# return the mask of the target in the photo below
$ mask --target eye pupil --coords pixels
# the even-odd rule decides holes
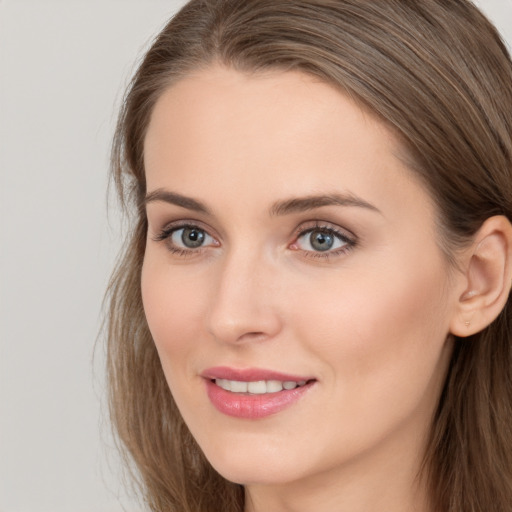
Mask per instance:
[[[184,228],[182,234],[181,238],[184,245],[189,248],[195,248],[199,247],[203,244],[205,239],[205,232],[196,228]]]
[[[327,233],[320,231],[313,231],[310,236],[310,243],[312,247],[316,250],[321,251],[326,251],[332,248],[334,241],[334,237]]]

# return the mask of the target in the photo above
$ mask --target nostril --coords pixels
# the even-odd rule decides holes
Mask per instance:
[[[265,339],[269,336],[264,333],[265,332],[247,332],[249,333],[245,333],[239,337],[238,341],[257,341]]]

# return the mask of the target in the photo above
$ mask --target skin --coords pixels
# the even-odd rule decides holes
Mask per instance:
[[[267,511],[429,511],[423,481],[417,477],[429,427],[445,376],[452,347],[450,325],[456,315],[461,286],[438,244],[434,208],[428,194],[399,158],[401,148],[389,129],[334,88],[297,71],[251,75],[215,66],[181,79],[162,94],[154,109],[144,145],[148,194],[164,189],[202,202],[209,212],[156,199],[146,202],[149,227],[142,277],[144,310],[171,390],[185,421],[212,465],[227,479],[246,485],[247,512]],[[314,377],[317,381],[299,402],[274,415],[256,421],[223,415],[208,401],[202,371],[220,365],[241,368],[255,367]],[[372,206],[332,205],[278,214],[270,210],[276,202],[316,195],[348,194]],[[315,251],[306,232],[318,226],[343,233],[352,243],[339,240],[332,251]],[[206,236],[204,245],[196,249],[184,249],[179,229],[182,222],[198,226]],[[175,228],[173,237],[163,239],[162,230]]]

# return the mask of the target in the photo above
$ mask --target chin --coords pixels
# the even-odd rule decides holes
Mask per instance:
[[[297,473],[293,473],[283,467],[276,468],[274,464],[269,464],[261,465],[256,462],[250,463],[247,462],[238,464],[235,462],[231,461],[226,464],[221,463],[213,465],[214,469],[223,477],[227,480],[234,483],[244,485],[283,485],[300,479],[301,475]]]
[[[208,447],[204,451],[206,457],[215,470],[226,479],[234,483],[245,485],[251,484],[268,485],[280,485],[299,480],[311,472],[312,462],[309,457],[307,461],[300,457],[302,451],[295,448],[288,458],[287,451],[282,448],[272,446],[272,441],[263,439],[258,442],[254,441],[243,446],[235,442],[220,449],[219,445]],[[306,461],[308,467],[303,466]]]

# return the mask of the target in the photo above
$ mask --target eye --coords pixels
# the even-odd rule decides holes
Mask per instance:
[[[195,226],[187,226],[172,230],[170,236],[170,240],[174,246],[189,249],[196,249],[201,247],[204,245],[211,245],[215,240],[203,230]]]
[[[209,246],[220,246],[219,242],[204,229],[196,225],[185,225],[172,225],[165,228],[153,239],[156,241],[164,241],[169,251],[181,256],[192,255]]]
[[[301,231],[296,240],[290,248],[304,251],[308,253],[316,253],[315,256],[322,256],[320,255],[328,256],[333,255],[347,251],[355,245],[355,241],[351,239],[346,235],[331,227],[322,227],[318,226],[313,228]]]

